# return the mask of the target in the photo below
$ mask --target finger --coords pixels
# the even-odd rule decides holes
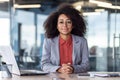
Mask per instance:
[[[69,69],[68,68],[67,73],[73,73],[73,70]]]
[[[72,73],[74,69],[73,70],[73,66],[72,68],[71,66],[67,68],[67,71],[70,73]]]
[[[68,73],[72,73],[72,70],[68,69],[64,71],[66,72],[64,73],[70,74]]]
[[[67,66],[67,64],[62,64],[62,66]]]
[[[69,65],[71,65],[71,63],[66,63]]]
[[[73,67],[71,66],[67,66],[69,65],[64,64],[64,66],[62,66],[62,72],[65,72],[69,73],[73,72]]]
[[[64,68],[73,70],[73,67],[71,66],[67,66]]]

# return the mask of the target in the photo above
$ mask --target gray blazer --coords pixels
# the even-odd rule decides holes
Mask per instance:
[[[52,72],[56,72],[56,70],[60,67],[59,63],[60,65],[59,49],[59,36],[56,37],[51,39],[52,38],[46,38],[44,39],[43,50],[41,62],[41,67],[43,71]],[[88,49],[87,40],[85,38],[73,35],[72,34],[73,44],[73,48],[72,57],[73,65],[72,65],[74,69],[74,73],[82,72],[86,72],[89,68],[89,57],[88,59],[89,53]]]

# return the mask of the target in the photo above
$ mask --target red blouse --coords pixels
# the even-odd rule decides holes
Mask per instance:
[[[72,50],[73,46],[72,41],[72,36],[71,36],[66,40],[65,40],[60,37],[59,44],[60,44],[59,48],[60,46],[60,65],[70,63],[72,64]]]

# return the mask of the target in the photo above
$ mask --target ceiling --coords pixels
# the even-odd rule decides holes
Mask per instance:
[[[15,3],[22,4],[28,4],[39,3],[43,3],[54,4],[52,3],[56,4],[63,3],[63,2],[67,2],[71,3],[81,1],[90,1],[88,0],[15,0]],[[109,2],[113,4],[113,5],[117,5],[115,4],[120,5],[120,0],[96,0],[96,1]]]
[[[15,0],[14,3],[15,4],[25,5],[26,4],[41,4],[41,8],[43,6],[51,6],[51,8],[57,7],[60,3],[66,2],[71,3],[76,3],[80,2],[83,3],[82,6],[82,8],[85,12],[85,10],[90,11],[91,11],[97,8],[97,9],[102,8],[104,7],[100,7],[95,4],[89,2],[89,0]],[[112,3],[112,5],[115,5],[120,6],[120,0],[95,0],[98,1]],[[7,11],[9,10],[8,6],[10,6],[8,2],[3,2],[5,3],[0,3],[0,10]],[[104,8],[108,10],[115,11],[113,9],[106,8]],[[120,10],[120,9],[118,10],[119,12]]]

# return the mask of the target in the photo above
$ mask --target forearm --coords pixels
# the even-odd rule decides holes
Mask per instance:
[[[74,73],[80,73],[87,72],[89,70],[90,66],[89,67],[89,62],[85,63],[83,65],[83,63],[79,65],[73,65],[74,71]]]
[[[57,70],[60,66],[53,65],[50,63],[44,63],[44,65],[43,63],[41,67],[42,69],[43,70],[49,72],[56,72]]]

